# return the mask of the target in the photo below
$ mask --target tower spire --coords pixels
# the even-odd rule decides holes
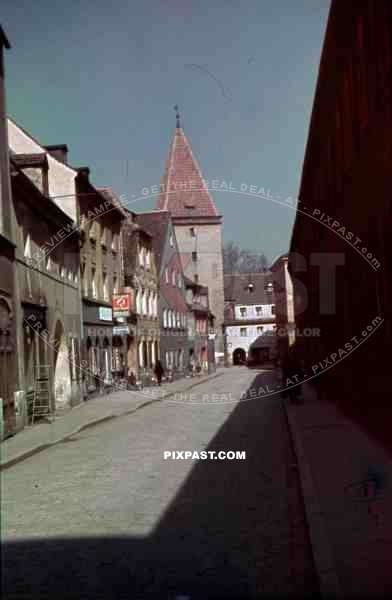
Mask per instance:
[[[174,109],[176,112],[176,128],[179,129],[180,127],[180,119],[179,108],[177,104],[176,106],[175,104]]]

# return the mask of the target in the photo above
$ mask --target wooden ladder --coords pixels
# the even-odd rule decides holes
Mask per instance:
[[[52,398],[51,365],[34,365],[34,393],[32,409],[31,425],[38,418],[48,418],[52,417]]]

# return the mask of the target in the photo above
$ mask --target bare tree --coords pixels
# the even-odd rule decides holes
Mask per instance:
[[[223,246],[223,255],[224,271],[226,274],[235,273],[261,273],[268,270],[268,258],[262,253],[257,253],[247,249],[241,249],[239,245],[233,242],[229,242]]]

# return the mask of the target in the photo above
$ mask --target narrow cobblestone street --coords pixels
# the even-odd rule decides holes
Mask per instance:
[[[298,479],[286,421],[279,396],[275,395],[234,403],[177,404],[164,401],[149,405],[136,412],[89,429],[2,472],[3,593],[5,598],[39,597],[96,598],[100,597],[133,598],[200,598],[254,597],[272,594],[285,597],[318,594],[306,529]],[[239,396],[241,392],[267,384],[274,376],[271,372],[258,373],[242,367],[229,369],[223,377],[199,385],[192,390],[200,400],[203,395],[220,394]],[[200,450],[246,451],[246,460],[164,460],[164,451]]]

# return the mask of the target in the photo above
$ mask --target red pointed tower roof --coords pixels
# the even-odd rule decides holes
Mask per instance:
[[[222,218],[217,211],[213,200],[208,190],[203,184],[203,176],[188,141],[180,124],[180,117],[177,111],[176,118],[176,128],[170,148],[169,156],[165,166],[165,171],[161,183],[161,191],[156,208],[169,211],[175,223],[185,222],[221,223]]]

